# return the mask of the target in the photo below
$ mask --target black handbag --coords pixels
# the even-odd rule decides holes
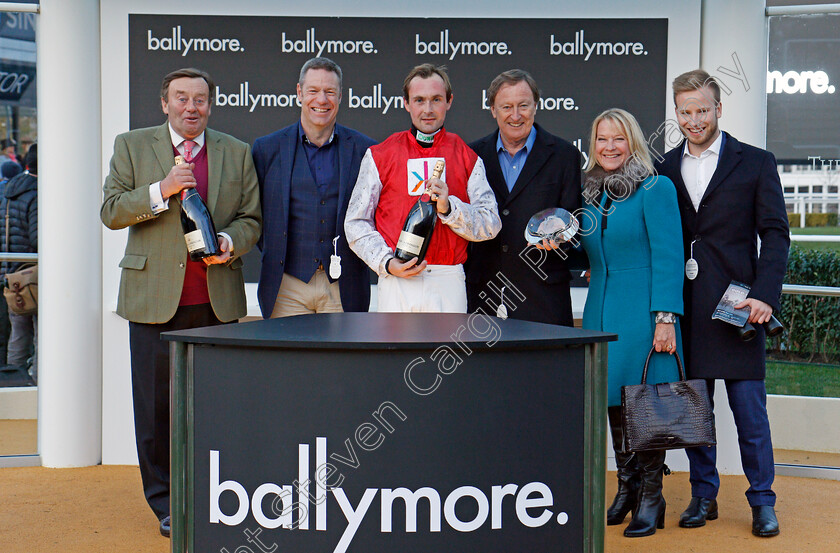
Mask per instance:
[[[627,452],[676,449],[701,446],[711,446],[716,444],[714,419],[706,382],[702,379],[686,380],[684,369],[679,355],[675,353],[680,381],[652,385],[646,383],[649,362],[655,351],[653,347],[646,358],[640,385],[622,386],[621,393],[623,437],[623,449]]]

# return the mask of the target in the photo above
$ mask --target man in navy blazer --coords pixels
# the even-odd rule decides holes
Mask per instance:
[[[738,433],[742,466],[750,484],[746,494],[753,513],[752,533],[763,538],[778,535],[779,526],[774,509],[776,497],[771,487],[774,479],[773,451],[766,408],[765,373],[765,333],[762,326],[779,307],[790,242],[783,192],[774,156],[770,152],[742,143],[718,128],[718,119],[722,114],[719,85],[705,71],[697,70],[679,75],[673,82],[676,115],[685,139],[681,145],[666,154],[656,169],[675,182],[682,221],[686,261],[697,266],[696,277],[687,267],[684,291],[686,316],[682,322],[683,344],[689,378],[706,378],[713,398],[715,379],[723,379]],[[720,482],[716,467],[716,448],[688,448],[692,500],[678,523],[685,528],[699,527],[718,517],[716,498]],[[743,342],[733,326],[710,317],[732,280],[751,286],[748,297],[735,308],[750,307],[749,322],[756,326],[757,336],[751,341]]]
[[[349,249],[343,229],[346,211],[362,158],[374,141],[359,132],[336,124],[342,89],[342,73],[340,67],[328,58],[319,57],[308,60],[302,67],[297,88],[297,96],[302,108],[299,122],[256,140],[252,151],[260,187],[264,223],[262,235],[258,244],[262,252],[262,264],[258,290],[258,300],[264,318],[324,312],[368,311],[370,297],[370,281],[367,266]]]

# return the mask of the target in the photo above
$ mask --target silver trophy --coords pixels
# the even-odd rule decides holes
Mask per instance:
[[[525,229],[525,240],[532,245],[540,244],[545,239],[560,244],[570,241],[575,235],[579,228],[579,222],[570,212],[561,208],[549,208],[540,211],[531,217]]]

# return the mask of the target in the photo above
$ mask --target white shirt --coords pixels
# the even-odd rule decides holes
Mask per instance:
[[[692,155],[689,151],[689,144],[686,140],[682,157],[681,168],[681,175],[693,204],[695,211],[699,209],[700,203],[718,164],[723,135],[721,131],[716,140],[704,151],[698,156]]]

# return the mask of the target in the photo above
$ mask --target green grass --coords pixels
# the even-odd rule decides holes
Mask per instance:
[[[766,385],[768,394],[825,397],[840,397],[840,365],[835,365],[781,361],[767,359]]]
[[[840,226],[833,227],[817,227],[795,228],[790,229],[792,234],[799,235],[840,235]]]
[[[817,227],[795,228],[790,228],[792,235],[831,235],[840,237],[840,226],[832,227]],[[840,241],[832,243],[822,242],[807,242],[797,241],[793,243],[804,249],[822,251],[831,250],[840,252]]]

